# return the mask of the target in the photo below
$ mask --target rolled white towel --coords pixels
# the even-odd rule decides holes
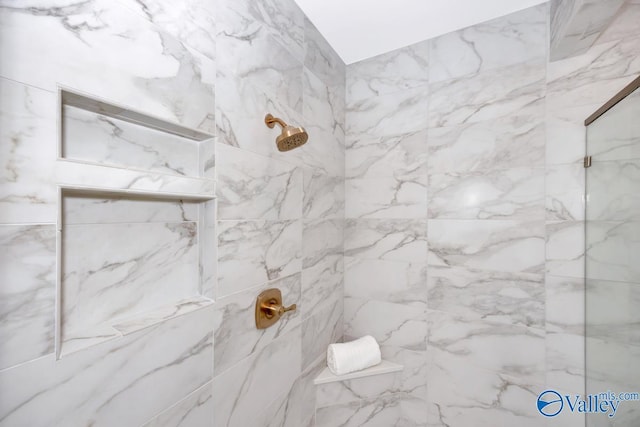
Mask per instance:
[[[347,343],[336,343],[328,345],[327,354],[327,366],[334,375],[344,375],[348,373],[361,370],[381,363],[381,355],[380,348],[374,337],[368,335]]]

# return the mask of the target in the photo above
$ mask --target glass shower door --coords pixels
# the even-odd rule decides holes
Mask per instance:
[[[586,394],[590,395],[606,392],[640,392],[640,92],[638,79],[617,98],[622,99],[587,126],[587,154],[590,158],[590,165],[586,171],[587,204],[586,209]],[[614,426],[640,426],[640,401],[622,401],[613,417],[603,414],[587,414],[587,427]]]

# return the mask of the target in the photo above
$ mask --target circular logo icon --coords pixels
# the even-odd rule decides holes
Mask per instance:
[[[537,402],[537,407],[539,412],[543,415],[547,417],[553,417],[559,414],[562,410],[564,405],[562,397],[559,393],[553,390],[546,390],[541,393],[538,397]]]

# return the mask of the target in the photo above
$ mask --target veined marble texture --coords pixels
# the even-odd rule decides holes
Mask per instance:
[[[637,255],[640,250],[640,222],[636,221],[620,222],[598,221],[587,221],[586,236],[587,241],[586,250],[586,274],[588,279],[594,279],[640,283],[640,266],[637,261]]]
[[[347,218],[400,218],[415,219],[424,218],[427,207],[427,194],[426,175],[414,178],[402,179],[391,176],[361,179],[347,179],[345,183],[346,206],[345,211]]]
[[[56,157],[56,96],[52,93],[6,79],[0,77],[0,92],[2,96],[0,102],[0,166],[3,172],[0,178],[0,223],[41,223],[54,222],[56,218],[56,188],[52,183],[54,175],[54,161]]]
[[[126,106],[207,131],[214,131],[214,98],[215,61],[187,47],[172,36],[117,2],[105,0],[80,1],[75,0],[33,4],[28,1],[4,2],[0,14],[0,38],[2,45],[0,75],[24,83],[52,91],[60,84],[113,101]],[[31,28],[41,28],[36,33]]]
[[[640,322],[640,311],[636,310],[640,302],[640,283],[615,282],[611,281],[588,279],[586,283],[586,326],[588,337],[607,339],[636,346],[640,345],[640,332],[637,327]]]
[[[566,333],[578,335],[584,337],[585,321],[585,282],[584,277],[578,278],[562,277],[546,274],[545,279],[546,305],[545,303],[547,333]]]
[[[313,118],[309,119],[306,115],[304,128],[309,133],[309,139],[307,143],[285,154],[291,161],[295,161],[298,165],[314,169],[322,173],[332,176],[343,176],[345,171],[344,154],[344,136],[342,127],[338,126],[333,130],[328,130],[315,124]],[[279,154],[281,157],[284,153]]]
[[[195,427],[208,425],[212,425],[214,409],[213,406],[213,393],[212,382],[209,382],[204,385],[180,401],[163,411],[151,420],[143,425],[143,427],[161,427],[165,426],[186,427]]]
[[[340,138],[344,138],[345,119],[345,101],[346,97],[344,84],[332,85],[326,83],[316,76],[312,71],[305,67],[303,74],[303,92],[304,102],[303,113],[305,117],[306,125],[320,127],[327,131],[333,132],[336,137]]]
[[[618,13],[608,27],[603,31],[598,39],[598,42],[603,42],[636,37],[640,34],[637,23],[640,18],[640,3],[636,0],[628,0],[623,4]]]
[[[438,219],[528,219],[532,220],[543,218],[545,213],[544,206],[544,169],[520,168],[504,170],[471,172],[454,172],[442,174],[433,174],[429,176],[429,203],[428,212],[429,218]]]
[[[313,24],[305,16],[304,23],[304,38],[305,48],[304,65],[325,83],[329,86],[340,85],[345,85],[346,67],[343,61]]]
[[[13,369],[0,372],[0,390],[3,397],[0,401],[0,422],[9,425],[49,426],[54,425],[79,425],[110,426],[121,425],[124,419],[130,425],[140,425],[209,381],[213,374],[212,307],[182,317],[176,318],[118,340],[75,353],[57,361],[52,355],[29,362]]]
[[[303,320],[302,325],[302,369],[306,369],[320,357],[326,355],[327,346],[332,343],[338,342],[342,342],[343,333],[344,329],[343,324],[344,320],[343,309],[343,293],[341,289],[328,299],[324,301],[324,305],[317,308],[314,314]]]
[[[587,184],[588,198],[589,202],[587,206],[587,220],[622,221],[640,221],[640,195],[637,188],[640,184],[640,159],[638,160],[602,161],[597,161],[588,169]],[[640,147],[640,139],[636,144]]]
[[[385,427],[418,426],[425,425],[426,409],[422,410],[425,404],[422,400],[403,393],[398,393],[392,395],[321,408],[316,411],[316,427],[332,427],[338,425],[345,427]]]
[[[302,267],[302,224],[301,220],[293,221],[275,221],[255,220],[253,221],[218,221],[218,297],[222,297],[263,283],[301,271]]]
[[[215,41],[216,29],[216,2],[205,0],[190,0],[177,3],[170,0],[117,0],[121,3],[140,14],[188,46],[205,55],[214,62],[216,58],[216,45]]]
[[[547,165],[553,165],[575,163],[581,163],[585,155],[586,148],[585,144],[586,138],[586,129],[584,125],[584,120],[590,115],[598,109],[600,105],[595,104],[572,107],[568,107],[553,111],[547,111],[545,123],[546,133],[546,161]],[[589,151],[593,152],[593,145],[590,141],[589,146]]]
[[[243,427],[254,425],[256,413],[253,408],[264,408],[277,397],[289,390],[300,374],[301,348],[300,350],[301,329],[298,327],[270,343],[265,347],[251,356],[244,359],[214,378],[214,426]]]
[[[462,267],[430,267],[428,271],[428,296],[426,300],[430,309],[450,313],[470,322],[483,320],[495,323],[541,328],[545,326],[545,292],[543,275],[538,273],[496,272],[481,271]]]
[[[430,311],[428,349],[430,363],[427,383],[430,402],[438,407],[446,425],[539,425],[540,415],[531,403],[542,389],[545,379],[545,349],[544,330],[504,324],[497,324],[480,321],[469,322],[447,313]],[[469,378],[473,378],[473,387],[469,387]],[[477,416],[477,421],[470,422],[472,416]]]
[[[358,62],[347,66],[346,77],[348,97],[350,103],[366,100],[381,95],[428,85],[429,81],[428,68],[429,70],[429,41],[424,41]]]
[[[264,27],[245,17],[236,15],[228,10],[225,17],[227,23],[219,28],[216,39],[218,59],[217,64],[219,73],[230,78],[242,80],[243,84],[249,84],[267,93],[271,94],[281,102],[291,109],[298,111],[301,106],[302,98],[302,80],[303,66],[301,60],[295,57],[266,31]],[[274,110],[273,115],[278,116]]]
[[[427,298],[427,290],[426,286],[427,276],[427,270],[426,263],[411,263],[373,259],[362,259],[345,257],[344,292],[347,297],[385,301],[420,308],[426,308]]]
[[[192,178],[172,175],[138,171],[94,164],[88,164],[72,161],[60,160],[55,163],[55,182],[62,187],[85,187],[116,191],[129,190],[135,192],[156,193],[162,198],[162,193],[181,196],[187,199],[191,198],[214,197],[215,189],[215,181],[211,179]]]
[[[344,262],[342,253],[338,253],[331,255],[327,255],[317,261],[310,268],[305,268],[302,272],[302,297],[299,306],[299,310],[305,319],[317,313],[322,307],[325,301],[330,300],[333,296],[342,292],[343,288]]]
[[[332,219],[326,220],[322,219],[316,220],[305,220],[303,222],[302,246],[303,252],[303,268],[309,268],[314,266],[328,257],[343,254],[344,234],[344,220],[340,219]]]
[[[346,132],[349,136],[349,140],[363,136],[372,137],[396,136],[421,131],[428,127],[429,104],[431,99],[428,86],[419,87],[372,97],[361,100],[352,100],[349,93],[347,93]]]
[[[554,111],[569,107],[592,104],[603,104],[630,82],[640,73],[640,38],[632,38],[600,43],[593,46],[585,53],[577,56],[549,63],[547,78],[547,107],[550,111]]]
[[[503,117],[487,119],[483,121],[428,129],[428,144],[427,167],[429,173],[482,171],[524,167],[545,167],[545,137],[544,102],[536,102],[532,105],[522,108],[512,114]]]
[[[47,225],[0,225],[0,240],[4,255],[0,259],[0,317],[3,321],[0,325],[0,370],[53,352],[54,348],[55,273],[56,265],[55,259],[56,233],[54,224]]]
[[[393,261],[416,262],[425,262],[427,258],[427,220],[390,219],[347,219],[345,233],[345,255],[363,259],[384,259]]]
[[[582,164],[576,163],[571,164],[557,165],[547,165],[545,182],[546,192],[545,202],[546,208],[546,219],[551,221],[556,220],[583,220],[585,217],[585,203],[584,199],[585,179],[585,169]]]
[[[302,212],[303,190],[303,171],[292,164],[277,159],[256,154],[220,143],[217,150],[218,158],[218,219],[250,219],[287,220],[300,218]]]
[[[588,152],[599,162],[615,160],[631,160],[640,159],[640,143],[637,138],[640,131],[640,123],[636,120],[640,113],[640,90],[636,90],[602,116],[588,126],[587,130]],[[596,112],[595,108],[590,112]]]
[[[304,55],[304,13],[293,0],[269,0],[258,2],[247,0],[218,0],[216,5],[218,26],[222,31],[231,34],[241,31],[249,33],[256,32],[259,26],[261,31],[266,32],[283,46],[297,59],[301,61]]]
[[[585,259],[585,223],[582,221],[555,221],[546,223],[546,244],[545,248],[546,256],[546,260],[545,265],[547,274],[568,277],[573,277],[580,278],[584,277]]]
[[[426,306],[400,304],[383,301],[379,301],[368,298],[357,298],[346,296],[344,303],[344,330],[345,336],[353,339],[366,335],[372,335],[382,345],[400,347],[411,350],[425,350],[427,335]]]
[[[429,266],[456,266],[485,271],[529,273],[543,273],[545,257],[544,240],[544,221],[482,220],[429,220]]]
[[[542,4],[460,30],[432,39],[430,49],[429,79],[431,83],[485,71],[515,64],[525,63],[534,60],[545,60],[547,55],[547,33],[549,8],[547,4]]]
[[[564,12],[556,18],[568,18],[565,23],[554,25],[555,29],[552,41],[551,57],[553,60],[565,58],[585,52],[594,42],[599,41],[599,36],[609,26],[625,0],[612,0],[603,2],[598,0],[582,0],[578,2],[571,2],[571,13]]]
[[[145,223],[68,225],[63,228],[62,303],[62,349],[64,353],[94,344],[119,335],[112,326],[133,316],[162,307],[198,294],[200,287],[197,242],[197,224],[192,222],[175,223]]]
[[[303,217],[308,219],[331,218],[344,218],[345,198],[344,178],[339,176],[331,176],[310,168],[304,168],[303,174],[304,186],[303,211]]]
[[[100,224],[152,222],[189,222],[198,221],[198,215],[199,203],[179,200],[156,200],[142,197],[138,198],[134,196],[107,197],[101,196],[97,193],[89,194],[70,192],[63,192],[62,201],[62,212],[64,224]]]
[[[399,180],[413,180],[421,183],[425,182],[427,174],[427,130],[422,130],[417,132],[401,135],[382,137],[371,137],[364,135],[357,137],[347,135],[347,145],[345,154],[346,174],[347,178],[358,179],[389,177],[394,177]]]
[[[545,94],[546,62],[542,59],[531,62],[503,67],[494,70],[490,70],[473,75],[430,84],[429,127],[438,127],[477,122],[510,116],[541,101]]]
[[[63,106],[62,115],[62,157],[94,163],[186,176],[200,177],[199,152],[199,142],[135,124],[70,106]]]
[[[255,305],[256,297],[263,291],[270,288],[277,288],[282,291],[283,303],[288,306],[292,304],[299,304],[301,297],[301,275],[299,273],[255,287],[240,292],[226,297],[220,298],[215,302],[214,337],[214,354],[215,360],[214,373],[218,375],[229,369],[240,360],[266,347],[276,339],[290,332],[300,325],[301,314],[299,310],[285,314],[276,324],[266,329],[257,329],[255,325]]]

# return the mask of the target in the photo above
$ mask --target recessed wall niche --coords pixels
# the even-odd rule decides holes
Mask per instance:
[[[58,181],[60,186],[58,229],[58,303],[56,350],[59,357],[154,325],[212,304],[213,282],[215,278],[215,225],[214,182],[204,174],[204,152],[212,152],[213,139],[211,135],[86,96],[63,90],[61,94]]]

